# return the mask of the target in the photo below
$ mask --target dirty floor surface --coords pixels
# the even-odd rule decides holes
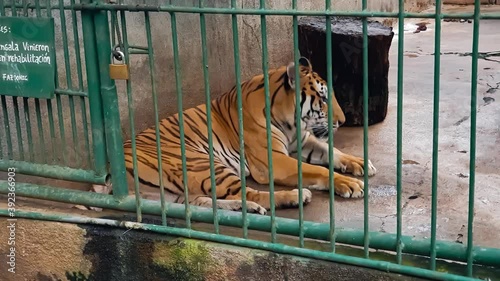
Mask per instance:
[[[442,22],[439,126],[437,238],[465,243],[467,239],[467,226],[470,144],[471,56],[460,55],[472,51],[473,23]],[[402,199],[403,235],[419,237],[430,237],[431,231],[432,140],[433,126],[434,70],[434,21],[413,19],[404,23],[428,22],[428,29],[419,33],[405,33],[404,45],[403,136]],[[500,215],[500,56],[478,60],[477,113],[477,128],[474,235],[474,244],[483,246],[499,247]],[[369,179],[369,230],[396,233],[396,157],[398,38],[396,34],[390,52],[390,69],[389,84],[390,96],[388,113],[385,122],[369,127],[369,157],[378,170],[377,174]],[[336,227],[363,228],[363,200],[344,199],[335,196]],[[335,146],[343,152],[363,156],[363,128],[341,128],[335,136]],[[480,23],[479,52],[500,51],[499,20],[485,20]],[[314,192],[312,202],[304,208],[304,219],[314,221],[329,222],[328,193]],[[277,211],[278,216],[297,218],[297,210]],[[472,11],[470,7],[461,8]]]

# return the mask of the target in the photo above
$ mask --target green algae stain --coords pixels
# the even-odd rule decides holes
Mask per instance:
[[[160,267],[163,274],[167,275],[168,279],[175,280],[204,281],[210,268],[210,267],[214,265],[208,250],[201,241],[185,239],[178,239],[168,242],[159,242],[154,244],[154,251],[152,255],[152,259],[156,267]]]

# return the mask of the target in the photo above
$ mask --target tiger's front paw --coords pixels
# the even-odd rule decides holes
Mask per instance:
[[[348,172],[349,173],[353,174],[355,176],[363,176],[364,174],[364,159],[359,157],[357,157],[350,155],[344,154],[340,156],[340,167],[337,167],[344,173]],[[370,160],[368,160],[368,176],[372,176],[376,174],[377,170],[376,169]]]
[[[334,181],[335,193],[342,197],[347,198],[356,198],[363,197],[364,193],[364,182],[355,178],[344,176],[340,174],[335,174]]]

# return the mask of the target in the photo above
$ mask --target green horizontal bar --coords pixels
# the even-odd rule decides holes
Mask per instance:
[[[253,15],[300,16],[334,16],[357,17],[378,17],[399,18],[399,12],[358,12],[354,11],[350,12],[345,11],[307,10],[261,9],[216,8],[202,7],[188,7],[161,5],[157,6],[151,5],[142,5],[138,4],[128,5],[102,4],[92,3],[94,4],[76,4],[72,6],[65,6],[65,9],[74,10],[122,10],[130,12],[142,12],[146,11],[153,12],[197,13],[212,14],[230,14]],[[435,18],[437,14],[431,13],[404,13],[404,18]],[[457,13],[455,14],[442,14],[442,18],[451,18],[470,19],[474,18],[474,13]],[[485,13],[479,16],[482,19],[500,19],[500,13],[497,12],[493,13]]]
[[[129,54],[135,54],[133,55],[137,54],[149,55],[147,54],[149,54],[148,51],[140,50],[131,50],[130,49]]]
[[[110,195],[58,188],[18,182],[16,186],[16,195],[39,199],[43,199],[74,204],[79,204],[123,211],[136,212],[135,197],[125,197],[120,200]],[[438,258],[463,262],[467,261],[466,246],[461,244],[439,240],[436,244],[436,252]],[[500,249],[475,246],[472,251],[476,265],[480,265],[500,267]],[[425,256],[429,257],[430,239],[418,239],[407,236],[401,236],[401,242],[405,245],[402,253]],[[393,251],[396,249],[396,234],[376,232],[370,232],[370,246],[374,249]],[[329,242],[330,236],[330,228],[328,223],[320,223],[304,221],[304,238],[318,239]],[[358,230],[344,228],[336,230],[338,243],[359,246],[363,246],[364,232]],[[297,236],[299,232],[299,220],[276,217],[276,230],[278,234]],[[247,213],[249,229],[268,232],[271,227],[271,220],[269,216],[265,216]],[[241,227],[241,212],[218,210],[220,226]],[[213,212],[211,208],[191,206],[192,216],[192,221],[208,223],[213,223]],[[167,216],[179,219],[185,219],[185,208],[184,204],[167,203]],[[161,214],[160,202],[151,200],[143,200],[142,213],[157,215]],[[8,193],[8,182],[0,179],[0,193]]]
[[[143,54],[147,55],[149,54],[148,49],[148,47],[132,45],[129,45],[128,48],[128,53],[131,54]],[[115,48],[117,48],[122,47],[118,44],[115,44],[114,47]],[[124,52],[126,51],[124,50],[120,50]]]
[[[129,52],[132,49],[143,50],[147,52],[148,51],[148,47],[146,46],[132,45],[128,45]],[[118,44],[116,44],[115,43],[114,48],[117,48],[122,47]],[[123,50],[122,50],[123,52],[125,51]]]
[[[477,280],[474,279],[442,272],[438,272],[416,267],[395,264],[390,262],[373,260],[366,259],[339,254],[325,252],[303,248],[299,248],[282,244],[278,244],[261,241],[205,232],[189,229],[173,227],[160,226],[158,225],[97,218],[67,215],[47,214],[42,213],[16,210],[14,215],[18,218],[21,218],[81,224],[99,225],[141,230],[182,237],[211,241],[267,251],[329,261],[339,263],[369,268],[391,273],[396,273],[428,279],[462,281]],[[8,216],[11,214],[6,210],[0,209],[0,216]]]
[[[256,9],[244,9],[197,7],[167,6],[161,5],[146,5],[136,4],[130,5],[122,4],[118,5],[114,4],[100,4],[94,3],[92,4],[84,4],[64,5],[62,9],[69,10],[121,10],[131,12],[142,12],[146,11],[155,12],[170,12],[193,13],[218,14],[237,14],[260,15],[271,15],[324,16],[329,15],[333,16],[360,17],[384,17],[399,18],[399,12],[355,12],[316,10],[280,10],[268,9],[264,10]],[[451,14],[441,14],[442,18],[474,19],[474,13],[453,13]],[[436,14],[430,13],[403,13],[403,18],[436,18]],[[500,19],[500,13],[495,12],[491,13],[484,13],[480,14],[480,19]],[[60,5],[50,5],[50,9],[58,9]],[[30,3],[26,6],[29,8],[34,8],[34,4]],[[13,4],[6,4],[4,8],[10,8]],[[16,4],[17,8],[24,8],[24,5]],[[40,5],[41,9],[46,9],[47,5]]]
[[[56,89],[54,92],[59,95],[76,96],[80,96],[87,97],[88,95],[86,92],[78,91],[67,89]]]
[[[106,184],[107,179],[107,175],[99,176],[93,171],[78,169],[52,165],[32,163],[23,161],[9,160],[2,160],[0,162],[0,171],[8,171],[9,168],[15,168],[17,174],[22,174],[26,175],[37,176],[55,179],[72,181],[81,182],[85,182],[97,184]]]
[[[135,12],[142,12],[146,11],[153,12],[197,13],[212,14],[231,14],[254,15],[297,16],[333,16],[356,17],[363,17],[399,18],[399,12],[356,12],[316,10],[280,10],[268,9],[264,10],[256,9],[244,9],[196,7],[164,6],[143,5],[137,4],[132,5],[100,4],[95,3],[93,4],[86,4],[64,5],[63,9],[68,10],[105,10]],[[474,13],[456,13],[452,14],[442,14],[441,19],[474,19]],[[403,13],[403,18],[436,18],[436,14],[432,13]],[[500,13],[496,12],[484,13],[479,16],[480,19],[489,20],[500,19]],[[58,9],[59,5],[52,5],[50,9]],[[7,4],[4,8],[10,8],[12,4]],[[34,4],[28,4],[29,9]],[[46,6],[42,6],[41,9],[46,9]],[[25,7],[21,5],[15,5],[19,7]]]

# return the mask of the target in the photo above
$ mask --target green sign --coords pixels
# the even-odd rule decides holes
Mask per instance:
[[[55,43],[54,22],[52,18],[32,18],[10,17],[0,17],[0,95],[40,98],[53,98],[55,89],[55,70],[56,66],[55,61]]]

